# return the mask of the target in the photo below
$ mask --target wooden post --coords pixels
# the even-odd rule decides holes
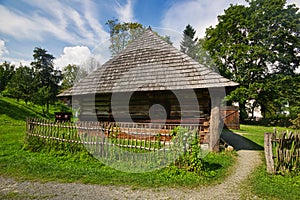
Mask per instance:
[[[275,170],[274,169],[274,163],[272,149],[272,143],[273,133],[265,133],[264,136],[264,149],[266,161],[267,167],[267,172],[271,174],[274,174]]]
[[[220,121],[221,123],[220,116],[220,107],[221,101],[223,97],[222,95],[222,91],[219,91],[221,90],[217,88],[213,88],[209,90],[211,98],[211,106],[210,125],[210,150],[212,151],[219,152],[219,148],[220,132]]]

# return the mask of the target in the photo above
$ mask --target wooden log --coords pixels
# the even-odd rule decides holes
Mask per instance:
[[[273,133],[265,133],[264,136],[264,148],[266,161],[267,167],[267,172],[271,174],[273,174],[275,173],[274,164],[272,149],[272,145]]]
[[[223,93],[222,92],[220,89],[216,88],[211,88],[209,92],[216,95],[212,95],[211,100],[211,107],[210,126],[209,132],[210,134],[210,150],[212,151],[219,152],[219,143],[221,130],[220,129],[221,118],[220,115],[220,106],[222,98],[222,95],[218,95]]]

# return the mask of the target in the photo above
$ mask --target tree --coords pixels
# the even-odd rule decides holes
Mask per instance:
[[[22,66],[21,64],[21,66],[17,68],[14,74],[8,84],[6,89],[9,95],[14,98],[17,98],[17,100],[22,99],[27,103],[28,101],[32,100],[33,95],[32,94],[34,90],[32,82],[33,84],[34,80],[34,73],[33,69],[26,66]]]
[[[6,62],[3,62],[0,66],[0,92],[4,91],[5,89],[5,88],[10,80],[14,74],[14,70],[15,66],[5,61]]]
[[[202,39],[198,39],[198,41],[195,47],[196,57],[196,61],[200,62],[199,63],[209,67],[214,70],[217,70],[216,64],[214,62],[209,53],[204,47],[204,43],[205,39],[201,38]]]
[[[128,22],[120,23],[119,24],[118,19],[107,20],[106,24],[109,27],[110,37],[111,42],[110,49],[113,56],[116,55],[126,47],[130,42],[134,40],[144,32],[145,28],[144,26],[139,23],[135,22]]]
[[[245,99],[247,100],[254,99],[262,108],[263,112],[267,112],[276,108],[270,108],[276,106],[274,102],[281,102],[282,96],[277,92],[285,89],[282,86],[274,85],[279,80],[285,80],[282,78],[288,76],[292,79],[295,74],[295,69],[299,66],[300,56],[300,14],[294,5],[286,5],[286,0],[248,0],[249,6],[239,5],[232,5],[225,10],[225,14],[218,17],[218,23],[215,28],[211,27],[206,30],[206,36],[204,46],[212,57],[222,75],[239,83],[243,89],[238,90],[231,94],[231,99],[236,99],[241,104],[246,102],[237,99]],[[243,91],[248,89],[248,93]]]
[[[183,40],[181,42],[180,48],[181,52],[182,52],[188,55],[192,58],[196,60],[197,60],[196,51],[196,46],[198,38],[194,38],[195,36],[196,31],[195,30],[190,24],[188,24],[183,32]]]
[[[54,69],[53,61],[54,57],[54,56],[50,54],[44,49],[37,47],[36,47],[33,52],[33,56],[34,60],[31,64],[34,70],[34,74],[35,76],[34,81],[34,85],[36,89],[35,94],[36,95],[34,99],[38,104],[46,106],[46,111],[48,114],[49,110],[49,104],[54,102],[58,93],[59,89],[59,84],[62,79],[61,71],[57,70]]]
[[[70,65],[70,64],[63,68],[63,78],[61,88],[63,89],[67,89],[72,87],[75,83],[79,81],[86,76],[87,76],[87,72],[79,67],[80,66],[74,65]]]
[[[110,19],[112,20],[108,20],[106,24],[109,28],[111,44],[109,48],[110,48],[112,55],[112,56],[116,55],[120,52],[130,43],[143,34],[146,29],[142,24],[135,22],[126,22],[120,23],[119,24],[118,19]],[[171,45],[172,45],[172,43],[170,39],[170,36],[164,35],[166,36],[160,36],[157,32],[153,32],[162,38],[165,41]]]
[[[233,80],[245,85],[255,81],[261,81],[267,76],[272,76],[278,74],[294,74],[295,67],[299,66],[300,40],[299,41],[300,33],[299,29],[300,17],[297,7],[290,5],[285,7],[285,0],[254,0],[248,1],[250,6],[238,5],[232,5],[226,10],[224,15],[218,17],[219,22],[215,28],[209,27],[206,32],[206,39],[204,45],[216,63],[222,75]]]
[[[78,67],[83,70],[88,74],[92,73],[94,70],[101,66],[101,64],[95,57],[91,56],[89,57],[82,63],[80,63],[82,64]]]
[[[160,36],[164,41],[171,45],[173,45],[173,41],[172,43],[170,36],[166,35],[164,36]]]

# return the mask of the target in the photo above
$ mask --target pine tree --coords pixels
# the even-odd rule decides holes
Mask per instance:
[[[59,89],[59,84],[62,79],[61,71],[57,70],[54,69],[54,63],[53,65],[54,56],[48,53],[45,49],[39,48],[36,47],[33,52],[34,61],[31,64],[34,70],[34,77],[35,75],[34,85],[36,89],[36,96],[34,100],[41,105],[46,105],[46,113],[50,112],[49,111],[49,104],[54,102],[58,93]]]
[[[198,38],[194,38],[195,36],[196,31],[195,30],[190,24],[188,24],[183,32],[183,40],[181,42],[180,48],[181,52],[185,53],[186,54],[192,58],[196,60],[197,58],[197,53],[196,46]]]

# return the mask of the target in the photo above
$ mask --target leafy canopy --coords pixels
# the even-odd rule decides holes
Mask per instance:
[[[127,45],[138,37],[144,32],[145,28],[140,23],[134,22],[128,22],[120,23],[119,24],[118,19],[111,19],[106,22],[106,25],[108,25],[109,29],[111,43],[110,47],[109,47],[113,56],[116,55],[122,51]]]
[[[297,100],[300,94],[298,83],[299,78],[295,73],[295,69],[299,67],[300,55],[300,16],[299,9],[293,5],[286,5],[286,0],[248,0],[249,5],[232,5],[226,10],[224,15],[218,16],[218,23],[215,27],[211,27],[206,30],[206,37],[203,46],[212,57],[222,75],[241,84],[241,87],[232,93],[227,100],[240,102],[241,114],[245,111],[247,101],[253,100],[253,104],[251,110],[257,105],[261,106],[262,111],[265,116],[268,112],[271,115],[281,112],[282,105],[288,103],[292,109],[298,106]]]
[[[126,22],[120,23],[119,24],[118,19],[110,19],[112,20],[108,20],[106,24],[109,28],[110,38],[111,43],[110,47],[109,47],[112,54],[112,56],[114,56],[121,52],[122,50],[126,48],[126,46],[143,34],[146,29],[146,27],[139,23],[135,22]],[[170,36],[164,35],[166,36],[161,36],[159,35],[162,39],[171,45],[173,45],[171,41]],[[154,32],[154,33],[158,35],[158,33]]]
[[[6,88],[8,95],[19,100],[19,99],[23,99],[26,103],[29,101],[33,100],[34,96],[32,94],[35,89],[33,84],[34,80],[34,72],[32,68],[25,66],[20,65],[17,69],[16,69],[14,74],[10,80]]]
[[[218,67],[221,74],[243,85],[247,85],[255,81],[261,81],[268,76],[272,76],[279,74],[293,75],[295,69],[299,66],[300,54],[300,15],[297,8],[293,5],[285,6],[286,0],[253,0],[248,2],[250,6],[238,5],[231,5],[225,12],[225,14],[218,17],[219,22],[215,28],[211,27],[207,29],[206,34],[205,47],[213,58]]]
[[[75,83],[79,81],[86,76],[87,76],[87,72],[83,69],[76,65],[73,65],[69,64],[63,68],[63,78],[61,88],[63,89],[67,89],[72,87]]]

